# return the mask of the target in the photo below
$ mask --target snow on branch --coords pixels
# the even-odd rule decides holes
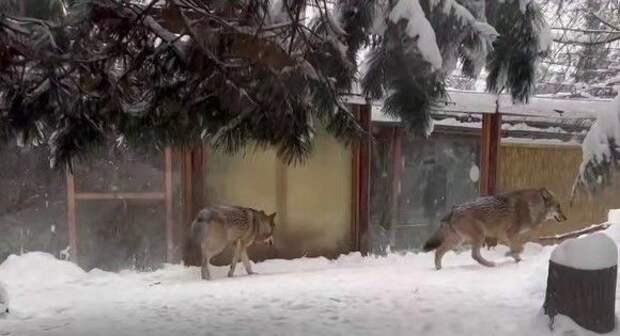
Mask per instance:
[[[406,33],[412,38],[417,39],[417,45],[420,52],[427,61],[436,69],[441,69],[443,60],[436,39],[434,30],[427,18],[418,0],[399,0],[390,13],[389,18],[391,21],[397,24],[402,20],[407,20]]]
[[[573,186],[573,199],[578,188],[584,188],[590,191],[596,191],[600,189],[610,182],[610,177],[618,167],[620,160],[620,93],[614,100],[608,103],[608,109],[598,112],[597,119],[587,134],[582,144],[582,162],[580,166],[578,176]]]

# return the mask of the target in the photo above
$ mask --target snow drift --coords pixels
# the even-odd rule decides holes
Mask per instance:
[[[38,336],[107,335],[130,336],[147,334],[151,336],[178,334],[197,335],[349,335],[353,332],[362,335],[427,335],[440,336],[470,334],[482,335],[529,336],[568,334],[572,336],[591,335],[567,318],[557,317],[553,334],[541,309],[545,291],[548,263],[552,248],[528,243],[523,254],[524,261],[517,264],[503,255],[508,249],[499,245],[495,250],[483,252],[488,259],[498,262],[499,266],[491,269],[484,268],[473,261],[468,253],[447,253],[443,271],[434,271],[432,254],[391,254],[385,257],[363,256],[355,252],[332,261],[325,258],[303,258],[292,260],[269,260],[255,265],[258,276],[226,277],[227,267],[213,267],[215,281],[208,282],[200,280],[200,268],[168,265],[154,272],[141,273],[132,271],[113,273],[96,270],[85,272],[73,264],[42,253],[30,253],[8,258],[0,267],[0,281],[4,281],[11,296],[11,313],[0,324],[0,334]],[[616,241],[620,240],[620,226],[613,225],[605,232]]]

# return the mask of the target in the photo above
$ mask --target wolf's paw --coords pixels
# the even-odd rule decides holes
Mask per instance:
[[[506,257],[510,257],[514,259],[516,263],[518,263],[523,260],[522,259],[520,255],[516,253],[508,251],[505,255]]]
[[[491,261],[486,261],[488,262],[481,264],[484,266],[491,268],[496,267],[497,265],[496,263]]]

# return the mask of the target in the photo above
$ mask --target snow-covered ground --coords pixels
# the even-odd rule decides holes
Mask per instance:
[[[443,271],[434,271],[431,254],[392,255],[385,257],[362,257],[358,254],[347,255],[333,261],[321,258],[308,258],[288,261],[272,260],[254,265],[260,275],[246,276],[239,266],[237,278],[225,278],[226,268],[215,268],[216,280],[209,282],[199,280],[199,269],[173,265],[148,273],[125,272],[111,273],[95,270],[87,273],[72,264],[41,253],[30,253],[20,256],[12,256],[0,266],[0,281],[5,283],[11,298],[11,313],[0,321],[0,335],[34,336],[39,335],[115,335],[167,335],[434,335],[520,335],[595,335],[584,331],[567,318],[557,318],[554,332],[550,332],[541,308],[544,297],[548,260],[552,249],[529,244],[522,263],[516,264],[503,256],[504,248],[484,252],[487,257],[500,262],[498,268],[490,269],[479,266],[466,253],[446,255]],[[616,242],[620,241],[620,225],[609,228],[607,232]]]

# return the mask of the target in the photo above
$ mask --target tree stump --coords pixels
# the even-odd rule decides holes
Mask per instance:
[[[607,333],[615,330],[615,313],[617,270],[617,246],[610,238],[602,234],[594,234],[604,236],[603,240],[596,238],[588,242],[586,238],[568,241],[555,248],[550,261],[546,293],[543,307],[545,314],[551,318],[551,328],[556,315],[562,314],[571,318],[579,325],[584,328],[599,333]],[[590,258],[591,262],[584,262]]]
[[[559,313],[570,317],[579,325],[586,329],[600,333],[606,333],[615,329],[615,317],[616,285],[617,266],[601,270],[578,270],[549,261],[549,272],[544,307],[545,314],[552,319]]]

